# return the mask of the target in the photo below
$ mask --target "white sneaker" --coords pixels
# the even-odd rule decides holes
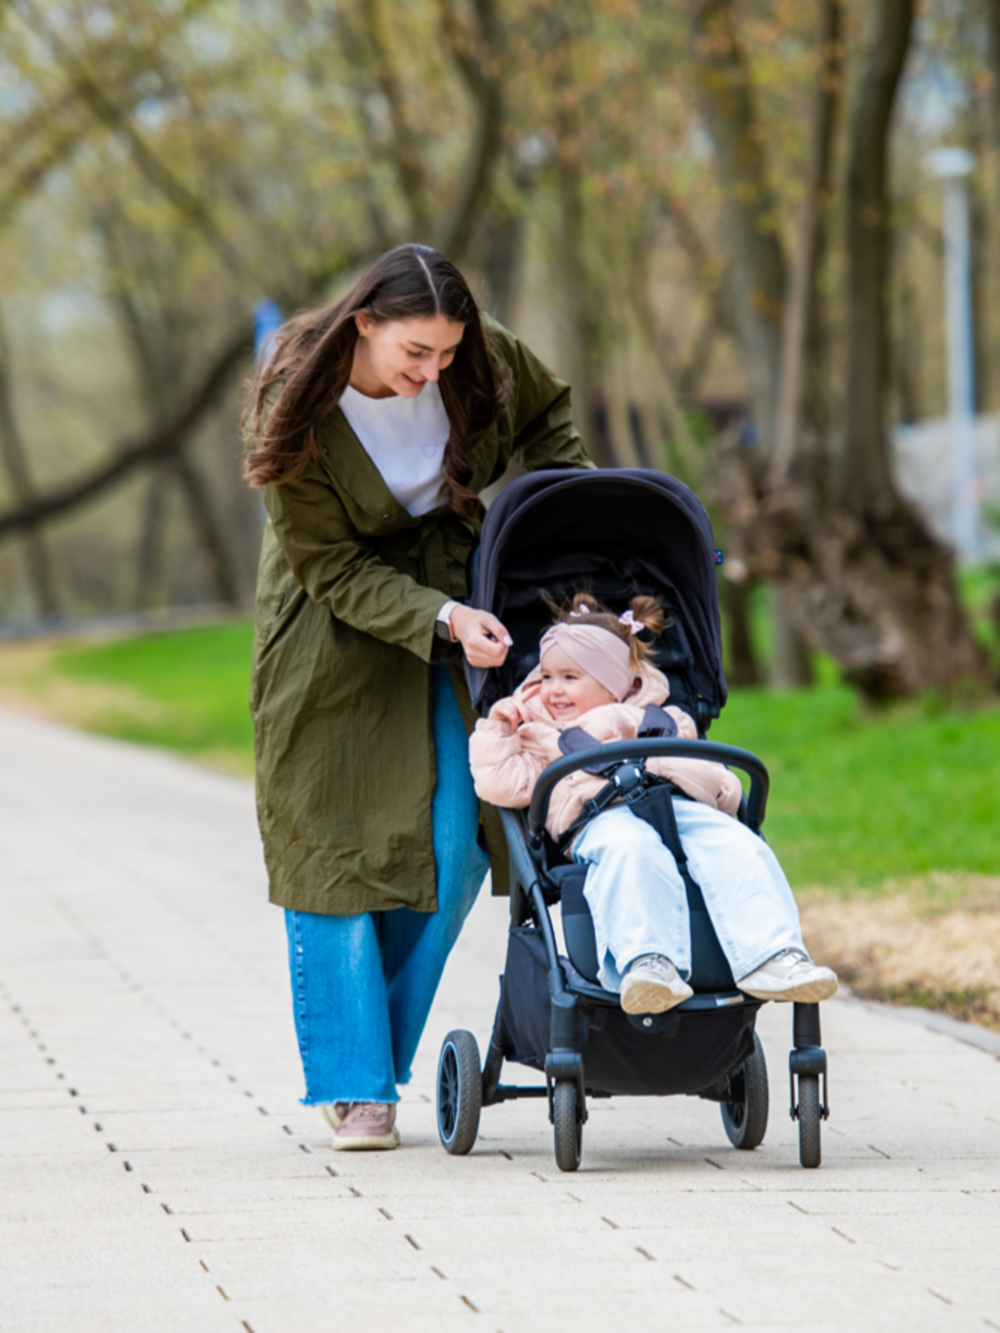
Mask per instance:
[[[622,983],[620,997],[622,1009],[628,1014],[648,1014],[665,1012],[693,995],[693,990],[679,975],[675,967],[666,957],[658,955],[646,955],[635,960],[629,967]]]
[[[753,997],[766,1000],[791,1001],[810,1003],[829,999],[838,989],[838,978],[831,969],[817,965],[800,949],[785,949],[775,955],[760,967],[737,982],[738,988]]]

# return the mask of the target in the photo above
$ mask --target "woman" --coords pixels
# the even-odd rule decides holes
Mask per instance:
[[[505,884],[503,842],[494,812],[479,809],[468,766],[467,733],[474,721],[455,642],[476,667],[500,666],[511,641],[499,619],[460,604],[467,594],[466,567],[480,527],[480,494],[514,460],[528,468],[590,466],[571,418],[568,388],[507,330],[481,315],[461,273],[445,258],[427,247],[406,244],[376,259],[344,300],[291,322],[258,376],[248,417],[247,480],[261,488],[268,515],[259,570],[251,699],[256,741],[258,812],[273,901],[285,908],[298,1040],[306,1082],[305,1105],[318,1105],[334,1129],[334,1149],[395,1148],[397,1085],[405,1083],[444,965],[486,872],[479,828],[493,858],[495,884]]]

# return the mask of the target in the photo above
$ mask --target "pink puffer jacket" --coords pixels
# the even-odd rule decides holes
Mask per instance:
[[[489,717],[478,721],[470,740],[470,757],[477,795],[492,804],[510,808],[527,808],[542,769],[562,755],[559,745],[560,731],[579,725],[599,743],[636,738],[647,704],[663,705],[670,694],[668,680],[658,669],[644,664],[626,701],[600,706],[571,721],[560,723],[543,704],[539,695],[541,672],[536,666],[513,696],[530,718],[515,729],[505,719],[495,716],[496,704]],[[693,798],[732,815],[738,808],[742,792],[738,777],[719,763],[704,760],[653,758],[647,762],[648,771],[673,781]],[[548,832],[557,839],[579,816],[585,802],[599,792],[607,780],[579,770],[557,784],[551,795],[547,823]],[[697,729],[689,714],[671,705],[665,710],[677,724],[679,738],[697,739]]]

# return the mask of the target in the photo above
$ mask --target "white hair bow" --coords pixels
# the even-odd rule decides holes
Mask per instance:
[[[578,610],[574,610],[569,612],[570,617],[575,618],[585,615],[590,614],[590,608],[584,604]]]
[[[642,632],[646,627],[644,623],[636,619],[630,608],[619,617],[619,622],[627,627],[631,635],[636,635]]]

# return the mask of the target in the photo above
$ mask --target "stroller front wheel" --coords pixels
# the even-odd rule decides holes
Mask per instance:
[[[800,1075],[799,1080],[799,1103],[798,1108],[800,1163],[804,1168],[815,1168],[820,1166],[822,1157],[821,1150],[821,1125],[822,1113],[819,1090],[819,1078],[814,1075]]]
[[[452,1155],[464,1155],[470,1151],[476,1140],[481,1109],[482,1075],[478,1047],[473,1033],[463,1030],[454,1030],[447,1035],[442,1046],[438,1067],[436,1105],[439,1137],[445,1150]]]
[[[578,1106],[578,1087],[575,1080],[556,1081],[553,1091],[553,1116],[556,1164],[561,1171],[570,1172],[577,1170],[580,1164],[582,1153],[582,1107]]]

